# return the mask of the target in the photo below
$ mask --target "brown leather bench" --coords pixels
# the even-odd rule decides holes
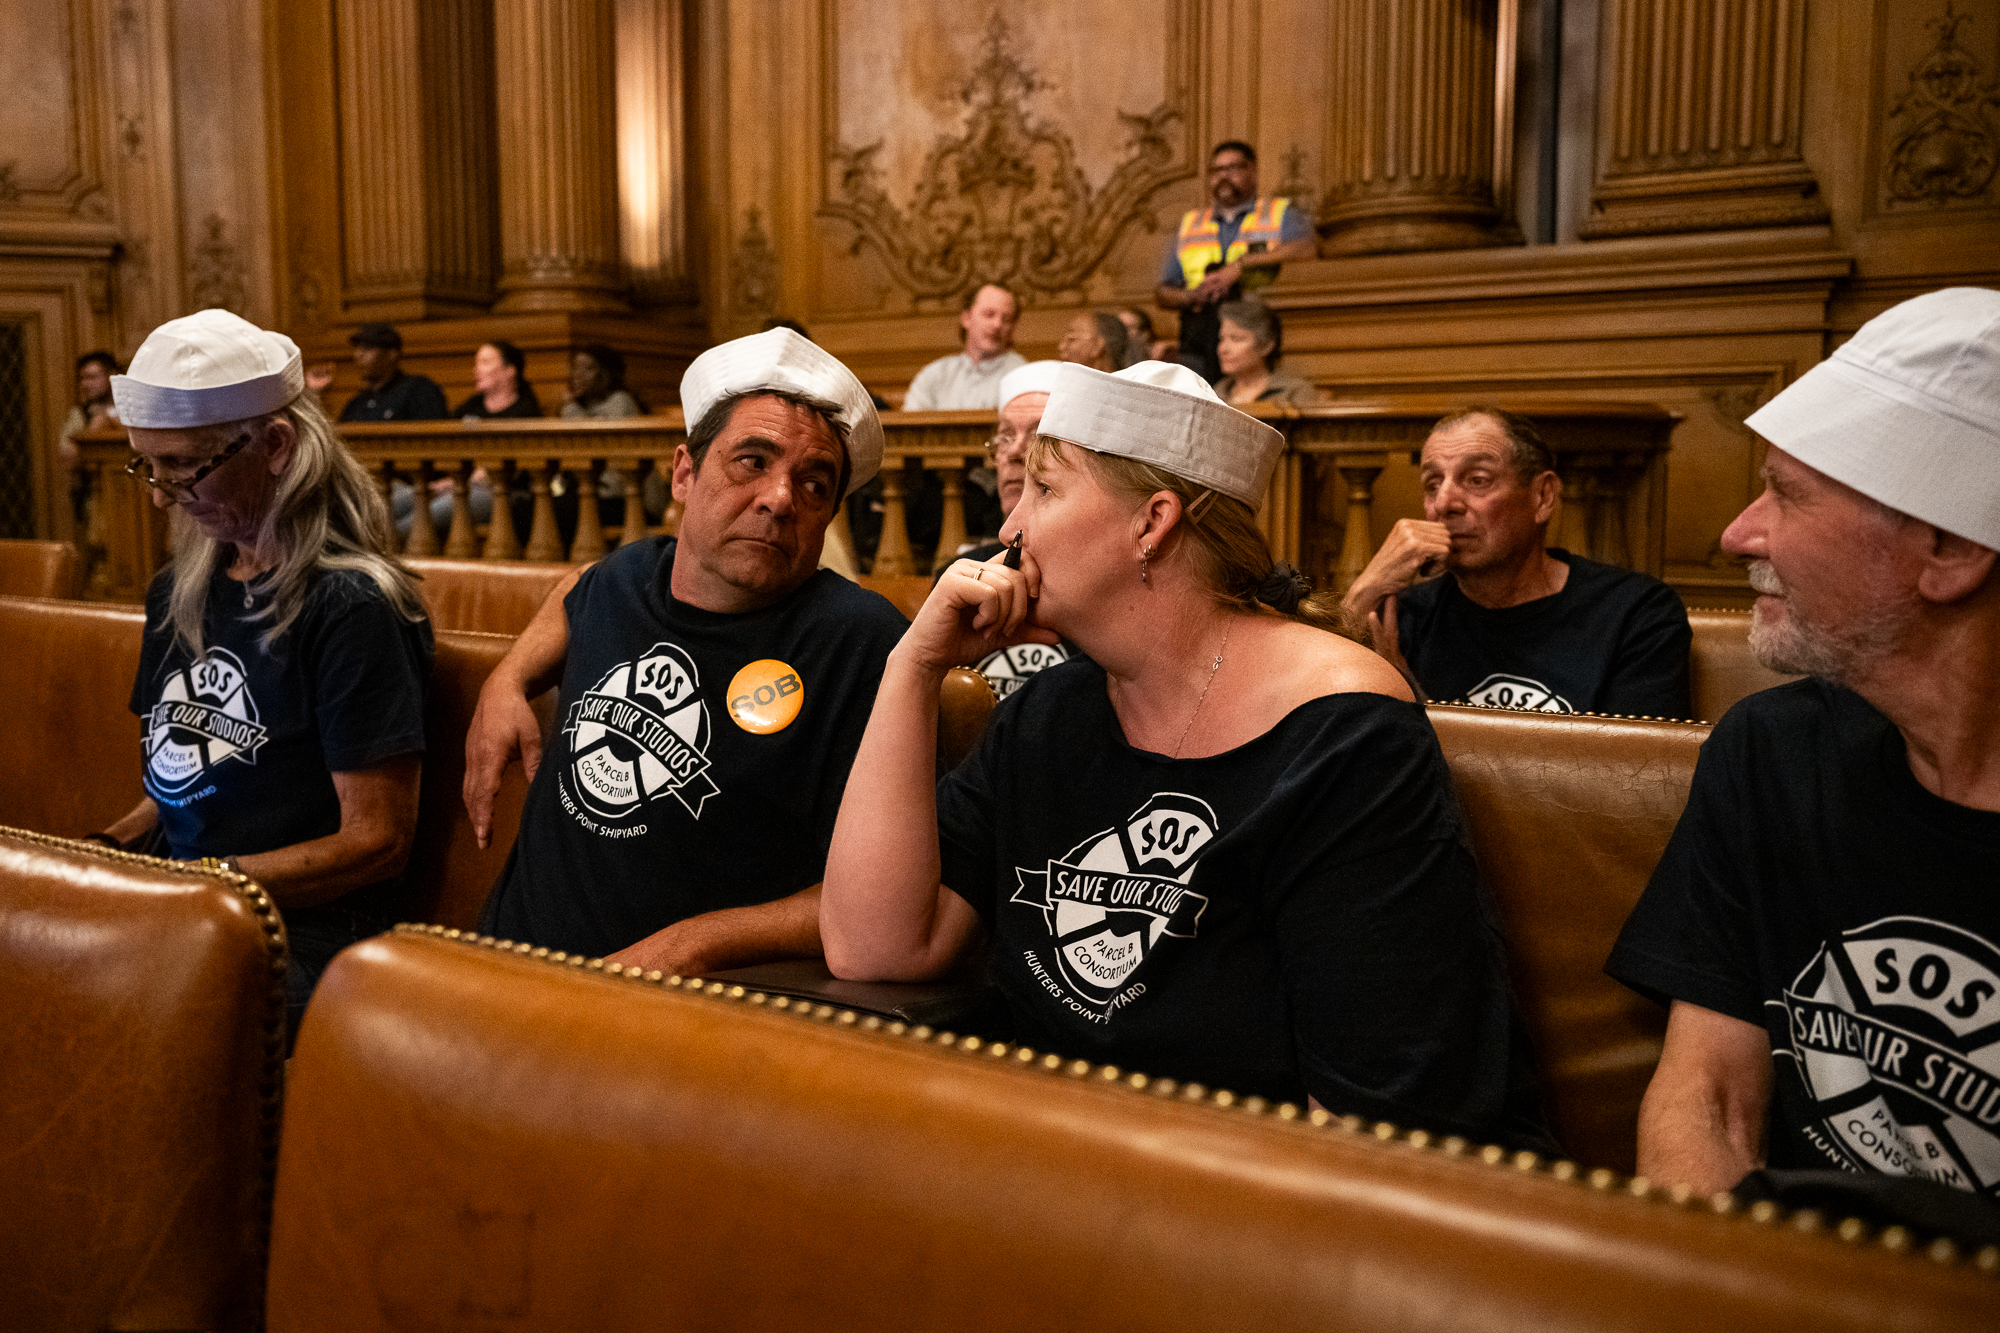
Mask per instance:
[[[247,1330],[258,1328],[282,1078],[284,937],[268,897],[244,879],[12,830],[0,830],[0,1106],[0,1166],[6,1203],[0,1210],[0,1326],[57,1333],[110,1329]]]
[[[1480,871],[1505,926],[1515,988],[1535,1046],[1546,1103],[1559,1138],[1572,1157],[1593,1166],[1633,1170],[1638,1106],[1660,1054],[1666,1011],[1604,975],[1603,964],[1683,811],[1706,724],[1569,716],[1436,704],[1428,709],[1466,815]]]
[[[405,563],[422,578],[418,588],[431,615],[433,631],[454,630],[518,635],[524,630],[555,585],[579,566],[570,564],[430,558],[406,558]]]
[[[920,1029],[869,1028],[869,1019],[714,987],[704,994],[423,934],[401,933],[350,949],[327,973],[293,1059],[275,1206],[268,1304],[272,1333],[454,1327],[880,1330],[1245,1328],[1258,1330],[1619,1329],[1990,1329],[2000,1311],[2000,1282],[1961,1256],[1924,1257],[1900,1232],[1872,1241],[1803,1234],[1774,1214],[1720,1216],[1602,1173],[1298,1113]]]
[[[1747,645],[1752,613],[1739,610],[1691,608],[1688,615],[1693,637],[1690,653],[1690,678],[1693,710],[1698,718],[1714,723],[1734,704],[1747,695],[1800,678],[1767,669],[1752,656]]]
[[[74,598],[81,592],[81,566],[75,547],[67,542],[8,539],[0,541],[0,595],[53,598]]]
[[[139,660],[144,617],[139,609],[106,604],[0,597],[0,697],[8,702],[6,761],[0,764],[0,824],[71,836],[102,828],[130,811],[142,798],[139,721],[127,708]]]

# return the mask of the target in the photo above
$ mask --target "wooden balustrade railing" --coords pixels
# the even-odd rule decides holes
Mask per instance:
[[[660,415],[612,422],[539,420],[343,425],[341,433],[387,495],[398,480],[428,497],[435,482],[451,497],[451,519],[440,532],[426,503],[414,504],[404,554],[586,562],[625,542],[677,530],[680,509],[671,501],[651,520],[646,497],[669,498],[672,460],[686,433],[678,408]],[[1365,566],[1376,547],[1375,485],[1395,456],[1414,458],[1435,419],[1462,404],[1434,398],[1400,397],[1313,407],[1262,404],[1254,412],[1287,435],[1287,447],[1258,516],[1275,554],[1344,589]],[[1534,418],[1556,453],[1564,500],[1550,540],[1577,553],[1659,575],[1664,561],[1665,451],[1677,415],[1651,405],[1511,400],[1506,405]],[[905,507],[909,487],[921,470],[941,473],[944,516],[936,549],[948,558],[967,538],[963,498],[967,472],[985,462],[982,448],[996,426],[993,412],[883,413],[886,443],[881,493],[883,523],[871,571],[882,575],[926,573],[933,564],[911,546]],[[93,596],[136,601],[164,556],[166,525],[140,484],[122,474],[130,452],[119,433],[80,438],[81,468],[95,500],[86,546]],[[477,522],[471,501],[473,477],[484,468],[495,501],[486,522]],[[605,522],[595,501],[606,475],[616,475],[617,522]],[[827,536],[852,556],[853,545],[844,510]],[[518,522],[508,497],[525,491],[526,522]],[[566,542],[562,515],[575,495],[573,528]]]

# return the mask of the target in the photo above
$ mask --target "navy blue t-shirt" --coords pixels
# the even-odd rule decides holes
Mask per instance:
[[[1611,976],[1663,1002],[1676,998],[1766,1029],[1774,1067],[1766,1156],[1771,1167],[1844,1169],[1927,1177],[2000,1201],[2000,814],[1953,804],[1924,789],[1912,774],[1903,737],[1881,713],[1848,689],[1809,679],[1750,695],[1727,712],[1702,748],[1686,811],[1606,965]]]
[[[1592,712],[1683,719],[1691,716],[1689,666],[1692,633],[1684,606],[1669,586],[1649,576],[1549,548],[1548,554],[1571,567],[1564,588],[1555,594],[1513,607],[1488,610],[1466,598],[1450,575],[1412,586],[1397,597],[1399,650],[1432,700],[1460,701],[1554,713]]]
[[[746,614],[718,614],[680,603],[670,593],[676,540],[657,538],[624,546],[585,572],[565,601],[569,639],[561,687],[562,712],[526,799],[516,844],[481,917],[482,932],[589,956],[613,953],[688,916],[779,899],[820,881],[842,793],[887,659],[907,625],[889,601],[823,569],[780,603]]]
[[[434,648],[429,620],[405,621],[367,575],[346,570],[319,574],[296,621],[267,651],[258,642],[268,624],[246,618],[269,604],[264,595],[245,607],[246,585],[218,569],[209,583],[202,654],[192,657],[167,618],[173,573],[164,570],[149,587],[145,637],[130,706],[142,720],[145,789],[156,805],[170,855],[178,859],[251,855],[331,835],[342,825],[332,773],[360,770],[424,748],[424,703]],[[399,879],[352,891],[336,901],[343,911],[371,914],[384,925]],[[287,920],[316,908],[286,909]]]
[[[1370,693],[1329,694],[1301,705],[1263,736],[1218,756],[1176,760],[1126,744],[1099,665],[1083,657],[1037,673],[996,709],[981,748],[938,786],[942,880],[977,910],[993,933],[992,969],[1011,1006],[1017,1039],[1033,1047],[1275,1100],[1302,1102],[1308,1092],[1331,1110],[1547,1150],[1529,1048],[1511,1002],[1498,926],[1478,883],[1447,768],[1422,709]]]

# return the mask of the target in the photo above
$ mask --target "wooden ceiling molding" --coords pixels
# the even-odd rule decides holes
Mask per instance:
[[[897,285],[918,301],[949,301],[982,282],[1005,282],[1031,300],[1081,293],[1128,229],[1153,225],[1149,207],[1160,188],[1193,174],[1187,78],[1176,68],[1179,42],[1168,41],[1167,97],[1143,113],[1114,109],[1123,144],[1101,187],[1090,184],[1084,153],[1067,128],[1037,114],[1036,96],[1051,87],[1028,62],[1003,13],[994,9],[985,27],[980,58],[953,93],[964,109],[958,131],[936,136],[906,197],[898,203],[881,165],[886,138],[855,147],[830,142],[820,216],[845,223],[853,229],[850,256],[872,248]]]

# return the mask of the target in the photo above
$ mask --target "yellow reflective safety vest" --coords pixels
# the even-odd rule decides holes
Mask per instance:
[[[1263,249],[1275,248],[1280,242],[1283,219],[1291,203],[1288,198],[1258,198],[1225,253],[1220,244],[1220,229],[1213,206],[1185,213],[1178,234],[1177,253],[1186,287],[1191,289],[1199,284],[1213,265],[1232,263],[1249,253],[1253,244],[1263,241]],[[1276,277],[1275,266],[1263,266],[1245,272],[1241,285],[1248,289],[1266,285]]]

